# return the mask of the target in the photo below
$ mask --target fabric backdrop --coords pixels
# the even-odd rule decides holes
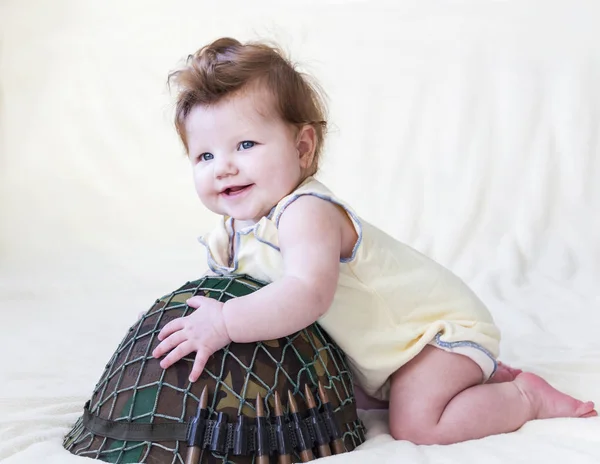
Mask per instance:
[[[265,38],[278,41],[303,70],[317,77],[329,96],[331,128],[320,178],[367,220],[443,263],[465,279],[488,304],[503,332],[502,360],[544,375],[553,385],[600,404],[600,85],[599,3],[592,1],[449,1],[421,2],[311,1],[283,3],[133,0],[126,1],[38,0],[3,0],[0,4],[0,308],[4,320],[0,329],[0,459],[9,464],[36,462],[83,462],[61,449],[61,439],[73,423],[126,329],[157,297],[202,274],[206,267],[196,237],[212,225],[215,217],[203,209],[195,195],[189,169],[172,124],[173,98],[166,85],[167,74],[192,52],[217,37],[229,35],[243,40]],[[600,419],[535,421],[514,433],[447,447],[419,447],[390,439],[383,412],[363,413],[370,430],[368,442],[342,462],[529,462],[533,458],[555,462],[600,462]]]

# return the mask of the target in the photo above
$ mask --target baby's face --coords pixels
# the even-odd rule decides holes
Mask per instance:
[[[269,213],[273,206],[292,191],[302,181],[302,168],[296,144],[296,131],[283,122],[270,107],[271,97],[266,91],[255,89],[242,92],[211,106],[195,106],[186,119],[186,131],[189,156],[193,171],[196,190],[203,204],[215,213],[232,217],[237,220],[253,224]]]

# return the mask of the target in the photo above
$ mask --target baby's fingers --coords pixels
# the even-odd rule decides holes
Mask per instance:
[[[193,351],[194,351],[191,341],[185,341],[176,347],[160,362],[160,366],[164,369],[166,369],[179,360]]]
[[[181,317],[171,321],[165,325],[158,335],[158,339],[161,341],[173,333],[183,328],[185,324],[185,317]]]
[[[189,377],[190,382],[194,382],[198,380],[211,354],[206,348],[202,347],[202,348],[198,350],[192,370]]]
[[[174,348],[179,345],[186,340],[186,338],[183,331],[180,330],[172,334],[164,340],[153,350],[152,355],[153,357],[158,358],[170,351]]]
[[[186,304],[191,307],[195,309],[197,309],[201,306],[202,302],[206,300],[207,298],[203,296],[195,296],[186,300]]]

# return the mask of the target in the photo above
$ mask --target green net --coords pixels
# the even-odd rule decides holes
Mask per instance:
[[[186,284],[177,290],[159,299],[129,330],[108,363],[94,390],[89,406],[90,412],[102,418],[114,421],[145,424],[182,423],[189,421],[196,411],[202,389],[207,385],[209,393],[209,418],[215,419],[218,412],[226,412],[231,422],[240,414],[255,417],[255,400],[258,393],[264,398],[267,416],[272,417],[273,397],[276,391],[284,398],[289,390],[300,399],[304,400],[303,388],[305,384],[315,388],[319,381],[323,384],[335,411],[355,409],[352,379],[344,354],[317,324],[280,339],[246,344],[232,343],[216,353],[210,358],[199,380],[191,384],[188,379],[194,360],[194,352],[165,370],[151,354],[158,343],[157,335],[168,322],[176,318],[188,315],[195,310],[186,305],[186,299],[196,295],[206,296],[224,302],[229,299],[246,295],[261,288],[264,284],[245,276],[210,276]],[[97,435],[85,428],[81,417],[64,439],[64,447],[75,454],[114,463],[183,463],[188,444],[184,440],[148,441],[123,441]],[[364,427],[358,418],[343,425],[344,443],[349,452],[364,441]],[[204,450],[199,461],[203,463],[254,463],[253,456],[232,456],[230,452],[220,453]],[[304,401],[298,401],[301,412],[305,409]]]

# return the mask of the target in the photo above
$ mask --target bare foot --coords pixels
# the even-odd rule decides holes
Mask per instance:
[[[531,373],[520,373],[513,382],[531,403],[535,419],[540,419],[566,417],[592,417],[597,416],[593,402],[583,402],[557,390],[540,377]]]
[[[522,370],[513,368],[501,362],[498,362],[498,366],[496,371],[492,377],[486,383],[496,383],[509,382],[514,380],[518,375],[522,373]]]

